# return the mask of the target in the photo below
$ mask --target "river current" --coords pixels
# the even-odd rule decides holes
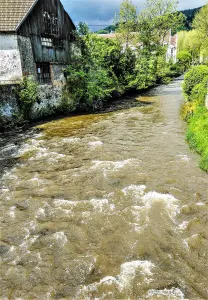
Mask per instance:
[[[198,168],[199,157],[190,151],[185,141],[186,125],[180,119],[180,108],[183,102],[180,79],[168,85],[157,87],[141,96],[135,95],[116,102],[104,112],[100,114],[71,117],[49,122],[27,131],[8,136],[1,136],[0,158],[1,172],[0,182],[1,218],[1,239],[0,246],[1,268],[1,299],[90,299],[208,299],[208,175]]]

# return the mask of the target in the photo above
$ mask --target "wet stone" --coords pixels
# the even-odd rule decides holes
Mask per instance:
[[[29,206],[29,203],[26,201],[22,201],[24,202],[20,202],[16,204],[16,208],[17,208],[21,211],[23,211],[28,210]]]
[[[10,246],[6,245],[2,243],[0,243],[0,255],[4,255],[5,254],[10,250]]]

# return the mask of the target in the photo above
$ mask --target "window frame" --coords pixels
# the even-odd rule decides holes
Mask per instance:
[[[41,84],[52,84],[51,64],[48,62],[37,62],[36,65],[36,70],[38,82]]]

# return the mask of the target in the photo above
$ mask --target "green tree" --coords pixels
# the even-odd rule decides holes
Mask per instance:
[[[139,40],[143,43],[144,47],[150,48],[150,49],[154,47],[159,45],[163,45],[165,38],[170,30],[171,28],[172,32],[176,32],[179,27],[183,24],[185,18],[183,14],[177,12],[177,0],[170,1],[172,0],[146,0],[145,9],[141,11],[138,17],[138,24]]]
[[[135,36],[134,32],[136,31],[137,27],[137,11],[136,6],[134,6],[131,0],[123,0],[121,4],[119,13],[115,18],[115,23],[116,23],[118,27],[116,31],[118,34],[117,36],[120,42],[124,45],[126,50],[129,46],[132,46],[135,42]]]
[[[204,58],[208,60],[208,4],[201,8],[201,9],[197,14],[193,22],[193,27],[198,31],[199,35],[198,34],[198,39],[201,39],[201,53],[204,57]]]
[[[196,15],[194,20],[193,23],[193,27],[199,31],[203,38],[207,39],[208,37],[208,4],[201,8],[201,9]]]
[[[180,51],[177,55],[177,59],[180,66],[182,67],[184,73],[188,68],[189,68],[192,60],[192,55],[187,50],[184,50]]]
[[[196,64],[199,63],[200,55],[202,48],[202,42],[200,38],[199,39],[199,34],[198,30],[192,30],[190,31],[183,31],[179,32],[178,37],[178,50],[179,52],[184,50],[189,51],[192,56],[192,64]]]

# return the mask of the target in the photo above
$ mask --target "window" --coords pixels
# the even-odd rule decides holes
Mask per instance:
[[[50,15],[48,12],[44,12],[43,15],[44,22],[45,28],[45,34],[52,35],[57,35],[55,36],[59,35],[59,28],[58,19],[56,15],[52,13]]]
[[[37,63],[36,65],[37,71],[37,75],[39,83],[46,84],[51,83],[51,78],[50,63],[44,62],[40,63]]]
[[[41,40],[42,46],[51,47],[53,47],[53,42],[51,38],[41,38]]]

